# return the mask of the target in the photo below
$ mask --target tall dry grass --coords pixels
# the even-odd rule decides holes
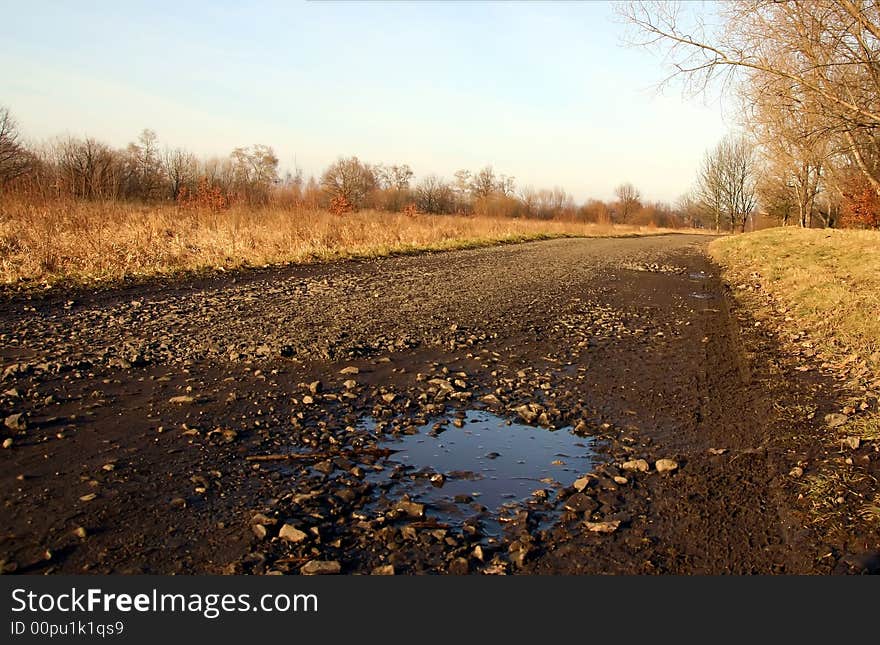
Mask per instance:
[[[183,209],[173,205],[141,205],[72,201],[37,203],[6,198],[0,205],[0,281],[7,284],[17,282],[49,284],[65,281],[80,283],[221,267],[225,268],[292,262],[313,262],[345,257],[374,256],[422,250],[440,250],[563,236],[597,236],[663,233],[663,228],[600,225],[569,222],[453,216],[407,215],[370,211],[337,216],[324,211],[242,207],[219,211]]]

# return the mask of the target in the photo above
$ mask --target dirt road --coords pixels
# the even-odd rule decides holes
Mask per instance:
[[[810,462],[818,449],[815,424],[791,412],[806,401],[833,409],[820,378],[789,369],[771,341],[743,312],[735,312],[704,252],[708,239],[691,235],[627,239],[561,240],[476,250],[307,267],[265,269],[225,276],[89,293],[12,296],[0,303],[0,356],[4,369],[0,402],[8,447],[0,452],[0,486],[4,518],[0,557],[7,572],[244,573],[319,571],[406,573],[773,573],[830,572],[849,555],[817,540],[798,504],[799,484],[791,469]],[[557,439],[574,443],[557,455],[505,459],[513,432],[529,432],[533,447]],[[465,437],[477,438],[477,448],[457,448]],[[476,460],[472,469],[451,466],[461,459]],[[500,494],[504,508],[487,502]]]

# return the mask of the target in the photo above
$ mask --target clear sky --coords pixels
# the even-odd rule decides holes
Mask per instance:
[[[633,181],[647,199],[672,201],[689,188],[705,149],[714,145],[728,130],[720,105],[683,97],[676,87],[659,94],[654,85],[665,75],[661,60],[649,52],[623,45],[624,26],[618,22],[611,5],[603,2],[252,2],[248,1],[50,2],[36,0],[6,5],[0,27],[0,104],[10,107],[26,137],[37,141],[57,135],[90,135],[122,147],[147,126],[156,131],[162,144],[185,147],[202,156],[227,154],[236,146],[262,142],[273,146],[285,169],[297,163],[307,174],[316,173],[340,155],[356,155],[368,162],[409,163],[418,176],[434,173],[450,178],[456,169],[493,165],[497,172],[515,176],[518,186],[564,187],[579,201],[589,197],[610,198],[617,183]]]

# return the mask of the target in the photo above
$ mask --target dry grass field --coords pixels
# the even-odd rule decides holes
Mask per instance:
[[[426,250],[441,250],[556,237],[586,237],[658,234],[666,231],[653,227],[599,225],[575,222],[443,215],[412,215],[367,211],[338,216],[325,211],[238,207],[220,211],[183,209],[173,205],[147,206],[118,203],[64,201],[37,204],[8,200],[0,203],[0,279],[1,283],[50,284],[61,282],[76,284],[112,281],[127,277],[157,275],[177,272],[294,262],[317,262],[340,258],[369,257]]]

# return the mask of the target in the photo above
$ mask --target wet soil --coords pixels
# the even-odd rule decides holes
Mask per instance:
[[[705,253],[708,237],[663,236],[631,239],[562,240],[438,254],[261,270],[90,292],[8,293],[0,302],[0,411],[6,448],[0,451],[0,490],[3,506],[0,564],[7,573],[296,573],[311,560],[338,562],[343,573],[841,573],[871,570],[877,534],[855,523],[833,538],[814,522],[804,481],[830,459],[846,457],[865,482],[877,474],[878,454],[870,441],[842,455],[822,423],[823,414],[837,411],[841,395],[831,377],[782,351],[773,333],[736,305]],[[453,440],[482,420],[497,420],[491,446]],[[506,434],[524,426],[541,448],[528,455]],[[443,443],[448,454],[428,450],[412,455],[417,438]],[[547,449],[559,437],[571,442],[566,450]],[[457,465],[462,457],[478,460],[471,470]],[[864,504],[843,494],[841,506]]]

